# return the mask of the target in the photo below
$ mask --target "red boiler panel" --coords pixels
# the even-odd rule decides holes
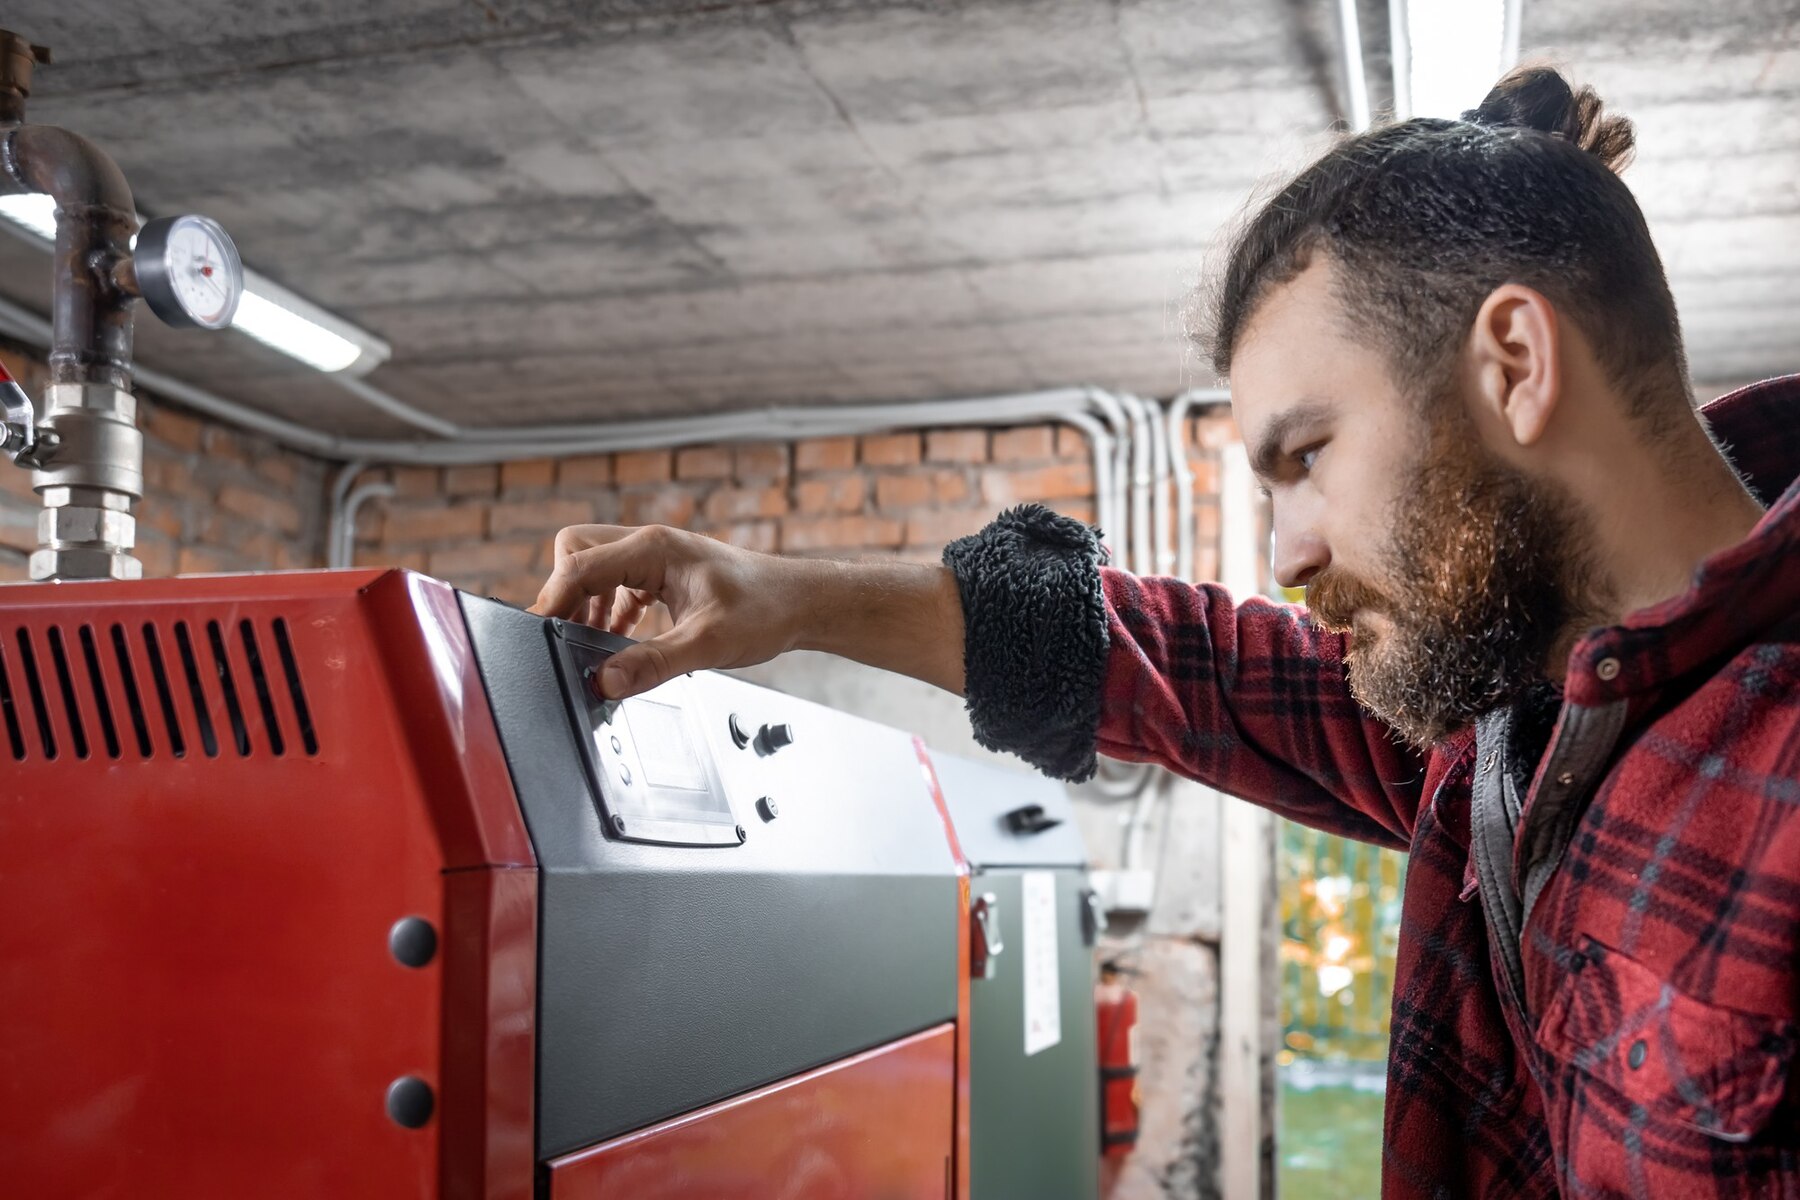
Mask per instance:
[[[468,1197],[472,1200],[528,1200],[533,1191],[533,1079],[538,874],[454,591],[421,576],[366,571],[0,587],[0,1054],[0,1194],[9,1197]],[[431,1090],[430,1116],[410,1128],[390,1118],[385,1099],[397,1079]],[[417,966],[399,960],[389,938],[404,919],[429,922],[437,945]]]
[[[947,1024],[583,1151],[557,1158],[549,1163],[550,1200],[904,1200],[939,1200],[953,1193],[956,1060],[955,1025]]]

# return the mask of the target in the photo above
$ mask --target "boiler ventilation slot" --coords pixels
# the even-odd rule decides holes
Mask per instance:
[[[29,627],[19,626],[0,639],[0,723],[13,760],[106,757],[110,759],[230,755],[246,758],[259,751],[280,756],[296,749],[315,756],[320,748],[286,620],[277,617],[263,632],[247,617],[234,623],[221,621],[94,625]]]

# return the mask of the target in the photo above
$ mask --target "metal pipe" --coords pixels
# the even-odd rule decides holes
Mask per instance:
[[[343,465],[334,479],[330,490],[326,544],[327,568],[334,568],[341,565],[336,561],[340,536],[339,527],[348,494],[361,474],[371,465],[365,460],[356,460]]]
[[[1175,482],[1177,536],[1176,575],[1193,582],[1197,563],[1194,521],[1193,474],[1187,460],[1186,418],[1190,410],[1198,404],[1229,404],[1229,393],[1225,388],[1189,389],[1174,397],[1166,408],[1167,442],[1170,465]]]
[[[455,423],[420,410],[367,383],[361,378],[333,372],[329,377],[343,389],[377,410],[438,437],[470,441],[487,440],[479,431],[469,430]]]
[[[143,455],[130,374],[134,293],[125,285],[137,215],[125,177],[108,155],[81,136],[54,127],[22,124],[31,63],[48,56],[9,33],[0,38],[0,112],[0,192],[46,194],[54,201],[55,225],[51,320],[48,324],[49,374],[41,419],[5,441],[22,443],[10,455],[16,463],[33,468],[33,487],[45,505],[38,518],[38,548],[30,555],[29,573],[34,581],[141,577],[141,563],[130,553],[135,543],[134,505],[143,495]]]
[[[396,488],[392,483],[374,481],[357,485],[343,500],[337,512],[333,514],[332,544],[328,551],[328,567],[347,568],[354,564],[355,524],[359,510],[367,500],[374,498],[388,498],[395,494]]]
[[[1169,494],[1170,484],[1170,458],[1164,409],[1153,399],[1144,399],[1151,437],[1153,538],[1154,542],[1153,569],[1156,574],[1167,575],[1173,572],[1175,553],[1172,540]]]
[[[113,269],[130,258],[130,241],[137,228],[132,195],[121,171],[101,149],[77,134],[48,126],[22,125],[8,129],[0,143],[0,185],[8,192],[48,194],[57,204],[53,278],[53,335],[49,363],[52,383],[93,383],[128,389],[134,296],[115,283]]]
[[[30,93],[33,67],[37,64],[50,62],[50,54],[47,48],[30,43],[27,39],[9,31],[0,30],[0,126],[15,125],[23,121],[25,101]]]
[[[1097,514],[1101,526],[1108,536],[1110,546],[1120,564],[1128,564],[1129,538],[1126,503],[1128,486],[1131,425],[1119,396],[1098,388],[1085,388],[1087,402],[1111,432],[1112,442],[1110,464],[1105,473],[1111,486],[1100,490],[1098,460],[1096,468]]]
[[[1095,523],[1104,537],[1109,534],[1107,507],[1102,498],[1112,488],[1111,463],[1114,447],[1114,438],[1096,418],[1081,412],[1071,412],[1060,418],[1066,423],[1082,432],[1088,438],[1092,455],[1095,493]]]
[[[1394,118],[1402,121],[1412,117],[1411,83],[1411,48],[1408,0],[1388,0],[1391,69],[1393,90]]]
[[[1504,74],[1517,65],[1521,54],[1522,0],[1504,0],[1500,73]]]
[[[1119,407],[1117,443],[1114,461],[1114,503],[1117,532],[1115,565],[1127,570],[1133,566],[1133,554],[1140,539],[1134,525],[1132,508],[1133,448],[1139,432],[1127,399],[1122,394],[1113,398]]]
[[[1149,430],[1151,423],[1142,400],[1134,396],[1122,394],[1118,397],[1129,415],[1131,423],[1131,483],[1130,502],[1131,510],[1129,567],[1135,573],[1143,576],[1153,573],[1154,552],[1150,514],[1153,477],[1150,460],[1153,445]]]
[[[1360,132],[1369,128],[1371,118],[1368,85],[1361,38],[1357,0],[1340,0],[1338,5],[1342,56],[1349,104],[1352,132]]]

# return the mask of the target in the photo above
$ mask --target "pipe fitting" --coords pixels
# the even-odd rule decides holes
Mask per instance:
[[[25,101],[30,93],[33,68],[38,64],[48,64],[51,60],[50,52],[46,47],[35,45],[19,35],[6,30],[0,30],[0,124],[17,124],[24,120]]]
[[[107,546],[129,549],[135,546],[135,518],[129,513],[116,508],[85,504],[70,504],[62,507],[41,509],[38,514],[37,525],[40,542],[44,547]]]
[[[122,172],[100,148],[81,136],[52,126],[23,125],[10,129],[0,141],[0,190],[48,193],[56,202],[53,296],[53,337],[49,361],[53,383],[106,383],[118,387],[129,387],[134,296],[120,288],[112,276],[118,263],[130,256],[130,240],[137,228],[135,205]]]
[[[124,509],[143,496],[143,436],[136,426],[137,407],[134,396],[125,389],[97,383],[53,383],[45,391],[46,412],[39,426],[56,434],[56,448],[33,474],[33,487],[50,503],[49,488],[95,489],[122,497]]]
[[[134,504],[143,495],[143,438],[136,426],[137,402],[128,390],[98,383],[54,383],[45,390],[46,412],[41,425],[51,448],[33,474],[33,486],[45,504],[38,517],[39,548],[29,559],[33,580],[134,579],[142,577],[141,563],[130,553],[135,545]]]

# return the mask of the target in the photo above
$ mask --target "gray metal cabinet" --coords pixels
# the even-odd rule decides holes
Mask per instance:
[[[1099,1129],[1094,990],[1094,925],[1084,849],[1068,795],[1055,781],[987,764],[934,754],[933,759],[960,844],[972,868],[971,897],[979,918],[971,940],[1001,947],[971,980],[971,1187],[973,1200],[1094,1200],[1098,1193]]]

